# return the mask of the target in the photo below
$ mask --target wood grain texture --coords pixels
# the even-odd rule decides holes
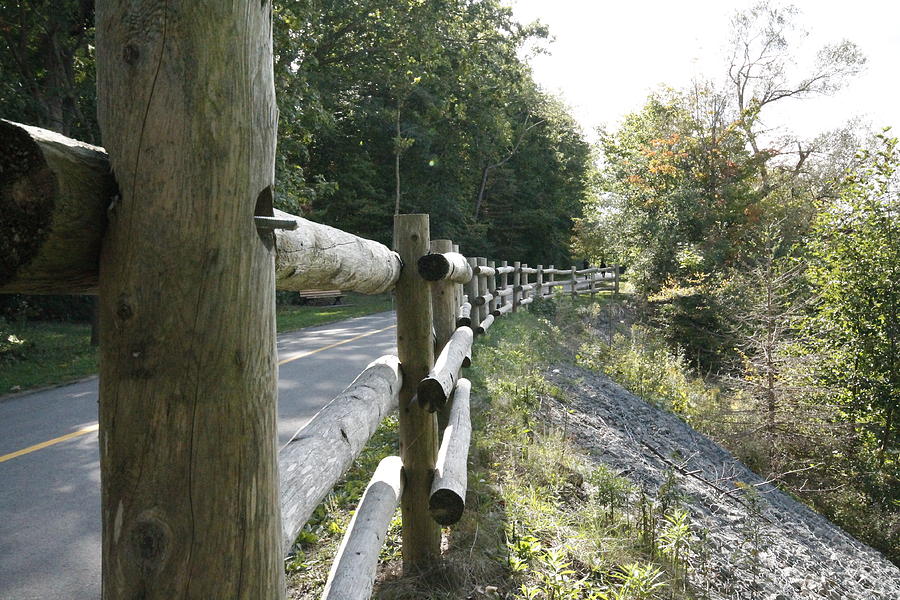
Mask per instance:
[[[457,327],[456,323],[459,306],[458,298],[459,284],[451,280],[444,279],[431,282],[431,294],[432,300],[435,355],[439,355],[449,341]],[[453,244],[451,240],[443,239],[431,240],[431,250],[434,254],[428,256],[447,254],[453,253]],[[442,432],[449,416],[449,411],[446,407],[438,412],[438,433]],[[460,263],[468,267],[468,264],[463,256],[458,254]],[[420,274],[422,274],[421,266],[422,262],[420,258],[419,265]]]
[[[473,272],[465,256],[453,251],[452,241],[448,250],[437,251],[432,247],[432,252],[421,257],[417,262],[417,267],[421,276],[428,281],[446,280],[459,284],[465,284],[472,278]]]
[[[397,408],[401,381],[399,358],[387,354],[374,361],[344,390],[317,413],[311,421],[296,433],[280,451],[278,455],[282,520],[281,550],[286,555],[300,531],[318,505],[352,465],[383,419]]]
[[[98,265],[102,235],[106,228],[106,211],[117,192],[115,181],[109,169],[108,157],[102,148],[82,143],[45,129],[0,120],[0,263],[0,293],[96,293]]]
[[[479,296],[478,278],[473,276],[464,286],[465,293],[468,298],[468,303],[471,305],[469,318],[470,318],[469,324],[473,327],[477,327],[479,320],[479,312],[477,308],[474,304],[476,296]],[[474,257],[470,257],[466,260],[474,272],[477,268],[477,259]]]
[[[356,236],[335,228],[306,220],[275,209],[273,214],[277,217],[299,221],[299,227],[293,231],[279,230],[275,233],[276,258],[275,263],[276,288],[280,290],[299,291],[311,289],[332,288],[366,294],[378,294],[392,289],[400,275],[401,263],[397,253],[377,242]]]
[[[459,521],[464,511],[467,486],[467,460],[471,436],[470,403],[471,384],[468,379],[462,378],[458,382],[450,404],[450,414],[448,424],[444,431],[440,450],[438,456],[429,502],[429,509],[434,520],[443,526],[451,525]]]
[[[390,456],[381,460],[361,499],[335,557],[321,599],[326,600],[366,600],[370,598],[376,574],[381,547],[403,492],[402,461],[398,456]]]
[[[420,381],[417,388],[417,393],[419,404],[432,412],[441,410],[445,405],[459,377],[459,370],[463,365],[467,356],[470,356],[475,332],[470,327],[458,327],[437,358],[433,367],[425,378]]]
[[[253,218],[257,205],[272,195],[277,118],[272,71],[272,6],[266,1],[107,0],[96,4],[98,115],[104,144],[119,185],[120,199],[108,210],[109,222],[100,259],[100,310],[101,332],[99,434],[102,492],[102,595],[104,599],[280,599],[285,595],[276,456],[276,381],[273,239],[257,233]]]
[[[404,267],[395,289],[397,321],[397,342],[403,377],[399,401],[400,451],[406,479],[401,505],[402,519],[402,551],[404,572],[414,573],[431,567],[440,557],[440,530],[428,513],[428,500],[437,450],[438,437],[436,416],[413,401],[419,381],[426,377],[433,364],[432,315],[430,288],[415,267],[417,260],[429,251],[429,215],[395,215],[394,226],[394,246],[403,261]]]

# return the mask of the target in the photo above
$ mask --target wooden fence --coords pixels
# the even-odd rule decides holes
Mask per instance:
[[[281,551],[286,554],[311,514],[355,460],[385,416],[399,409],[400,456],[383,459],[371,479],[334,561],[323,598],[369,598],[381,545],[398,504],[402,512],[402,552],[405,571],[418,570],[440,559],[440,527],[458,522],[465,508],[468,447],[472,435],[469,402],[472,384],[459,373],[471,364],[473,343],[501,317],[548,296],[573,297],[619,291],[619,267],[576,269],[464,256],[450,240],[430,240],[428,215],[400,215],[394,218],[394,250],[373,241],[271,209],[254,218],[259,231],[273,232],[275,288],[286,290],[325,288],[372,294],[393,290],[396,299],[398,356],[386,355],[374,361],[280,450],[277,459],[280,483]],[[35,128],[0,120],[0,165],[6,165],[4,186],[0,187],[0,210],[16,208],[29,218],[4,220],[0,229],[7,251],[0,269],[0,293],[93,293],[97,290],[98,254],[105,228],[104,214],[115,205],[115,189],[104,150]],[[81,215],[85,223],[73,222],[72,215]]]

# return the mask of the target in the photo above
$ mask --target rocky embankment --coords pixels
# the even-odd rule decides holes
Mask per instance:
[[[602,462],[650,494],[655,494],[663,483],[674,476],[677,488],[690,515],[693,534],[692,551],[699,555],[690,579],[713,600],[900,600],[900,570],[878,552],[851,537],[840,528],[762,480],[725,450],[673,415],[649,405],[603,375],[566,365],[554,369],[548,379],[568,392],[569,404],[546,406],[554,419],[564,423],[572,437],[597,461]]]

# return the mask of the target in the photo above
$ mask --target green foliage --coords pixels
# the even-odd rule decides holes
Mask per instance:
[[[672,351],[671,347],[660,334],[644,326],[635,325],[626,333],[615,333],[611,340],[587,342],[580,347],[577,357],[578,364],[594,370],[603,372],[640,397],[659,406],[672,411],[689,420],[699,407],[705,407],[716,402],[718,390],[706,384],[702,379],[691,374],[683,354]]]
[[[846,177],[839,198],[823,206],[815,226],[810,276],[819,298],[815,315],[810,324],[815,333],[816,349],[822,358],[820,376],[834,391],[845,410],[878,448],[880,462],[896,466],[898,461],[897,414],[900,410],[900,258],[900,191],[897,174],[900,158],[897,138],[879,134],[875,148],[862,154],[863,168]]]

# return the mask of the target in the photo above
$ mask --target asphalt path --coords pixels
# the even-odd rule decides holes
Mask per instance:
[[[100,488],[99,455],[96,432],[98,383],[96,378],[62,387],[0,399],[0,600],[70,600],[100,598]],[[279,335],[278,339],[279,371],[279,444],[283,444],[325,404],[351,382],[369,362],[382,355],[396,352],[395,314],[390,311]]]

